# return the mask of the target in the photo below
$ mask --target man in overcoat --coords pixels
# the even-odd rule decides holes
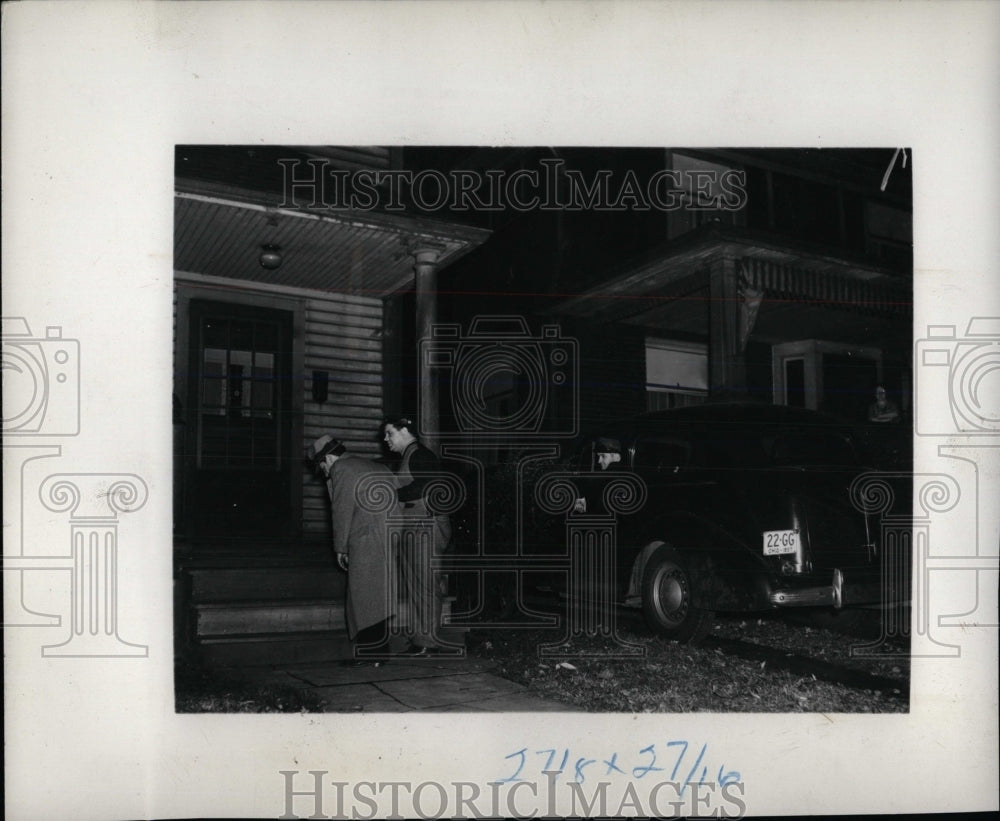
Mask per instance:
[[[360,483],[367,477],[384,475],[387,484],[395,485],[393,474],[385,465],[346,452],[346,447],[332,436],[324,435],[312,445],[313,462],[325,477],[331,508],[334,551],[338,565],[348,573],[346,619],[349,637],[355,644],[355,656],[365,654],[383,655],[388,652],[388,623],[396,614],[395,585],[389,584],[390,573],[394,572],[388,551],[386,517],[394,514],[367,510],[360,504],[356,492]]]

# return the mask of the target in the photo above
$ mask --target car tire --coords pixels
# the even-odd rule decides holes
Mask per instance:
[[[679,642],[694,643],[703,637],[710,629],[714,613],[698,607],[693,602],[693,593],[697,579],[688,562],[676,551],[668,547],[662,547],[649,558],[644,571],[641,589],[642,608],[645,619],[650,628],[659,635]]]

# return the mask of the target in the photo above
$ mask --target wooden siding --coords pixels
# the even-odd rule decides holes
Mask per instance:
[[[352,453],[374,458],[381,454],[378,429],[383,417],[382,304],[378,299],[364,299],[324,293],[306,297],[305,311],[304,406],[303,448],[326,432],[344,442]],[[329,536],[329,511],[325,487],[316,477],[305,473],[303,489],[303,534],[307,537]],[[329,397],[323,404],[314,402],[312,396],[312,377],[315,370],[327,371],[329,381]]]
[[[177,336],[178,320],[186,302],[178,299],[177,288],[182,287],[189,296],[224,301],[252,302],[261,306],[286,307],[290,300],[297,304],[304,319],[301,336],[293,341],[293,347],[301,348],[301,355],[292,359],[301,363],[301,372],[292,374],[296,389],[301,390],[300,401],[292,404],[302,407],[301,446],[302,518],[303,538],[325,538],[329,536],[329,513],[325,487],[306,467],[304,459],[309,444],[322,434],[328,433],[342,440],[353,453],[373,458],[382,453],[377,432],[383,416],[382,302],[378,299],[298,288],[280,288],[244,281],[227,280],[178,272],[175,284],[175,357],[180,357],[185,346]],[[328,398],[323,404],[312,400],[313,371],[327,371],[329,382]],[[185,373],[186,367],[179,367],[177,373]],[[174,389],[183,391],[185,387],[180,385]]]

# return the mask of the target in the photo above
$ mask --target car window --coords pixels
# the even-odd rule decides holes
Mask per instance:
[[[792,431],[775,436],[770,444],[770,452],[775,465],[856,465],[858,461],[856,452],[850,439],[845,435],[832,431]]]
[[[639,441],[636,445],[634,459],[634,463],[637,469],[661,471],[672,471],[688,465],[691,452],[691,444],[687,441],[662,437],[651,437]]]
[[[730,469],[738,469],[765,466],[770,459],[762,446],[759,433],[752,428],[728,425],[718,425],[697,432],[696,447],[693,462],[700,467]]]
[[[628,468],[632,463],[631,458],[634,448],[630,447],[630,439],[634,434],[627,431],[615,430],[584,438],[579,443],[574,445],[569,463],[573,469],[582,472],[596,472],[600,471],[597,458],[597,443],[599,439],[603,438],[616,440],[622,448],[621,461],[613,468],[619,470]]]

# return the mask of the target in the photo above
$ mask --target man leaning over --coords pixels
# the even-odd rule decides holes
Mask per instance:
[[[391,471],[384,465],[346,452],[346,447],[332,436],[324,435],[313,443],[311,453],[313,464],[325,477],[331,505],[334,550],[338,566],[348,573],[346,619],[349,636],[354,643],[355,663],[363,654],[383,658],[389,651],[388,621],[396,615],[396,601],[389,578],[392,569],[389,559],[385,513],[367,510],[360,504],[356,494],[360,482],[370,476],[384,474],[388,483],[393,481]]]

